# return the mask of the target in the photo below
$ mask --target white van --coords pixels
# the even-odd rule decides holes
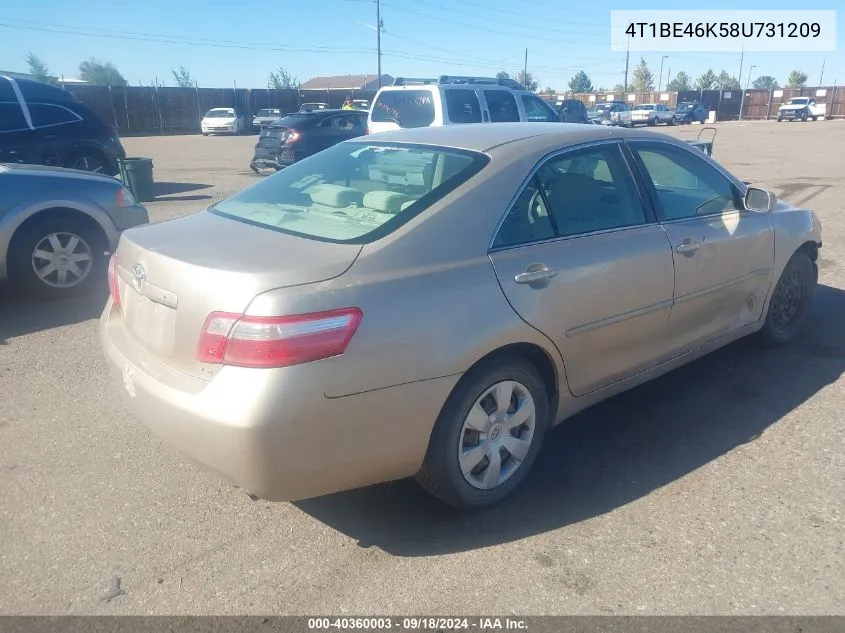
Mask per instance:
[[[437,79],[396,78],[391,86],[381,88],[376,95],[368,117],[368,134],[404,128],[436,126],[457,124],[538,121],[560,122],[560,116],[553,107],[512,79],[456,76],[443,76]]]

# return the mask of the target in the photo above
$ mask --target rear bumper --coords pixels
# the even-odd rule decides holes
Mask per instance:
[[[101,341],[111,374],[128,407],[155,433],[199,465],[260,498],[277,501],[302,499],[411,476],[417,472],[424,456],[435,419],[459,376],[435,379],[338,398],[326,398],[323,386],[315,383],[315,374],[330,374],[317,363],[276,370],[260,370],[225,367],[208,383],[168,369],[134,345],[109,299],[100,321]]]
[[[289,150],[285,149],[277,153],[276,151],[257,148],[249,166],[256,168],[272,168],[279,169],[293,164],[296,160],[295,154]]]

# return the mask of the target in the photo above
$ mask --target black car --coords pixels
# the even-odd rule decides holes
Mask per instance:
[[[708,108],[697,102],[681,102],[676,105],[674,119],[676,123],[691,123],[695,121],[703,123],[707,120],[708,114]]]
[[[580,123],[584,124],[588,123],[588,116],[586,107],[581,100],[574,99],[566,99],[556,104],[561,117],[561,122]]]
[[[249,167],[257,173],[260,168],[266,167],[278,170],[304,158],[343,141],[366,134],[368,112],[362,111],[324,109],[293,113],[275,121],[269,126],[262,129]]]
[[[38,81],[0,76],[0,163],[22,163],[72,168],[107,174],[113,176],[119,172],[119,160],[125,158],[125,153],[116,130],[64,89]]]

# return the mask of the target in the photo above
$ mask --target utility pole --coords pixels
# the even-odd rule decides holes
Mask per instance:
[[[381,43],[380,37],[382,25],[380,14],[380,0],[375,0],[377,17],[376,23],[377,41],[377,55],[378,59],[377,63],[378,85],[379,90],[382,86]]]
[[[630,34],[629,36],[626,49],[626,59],[624,81],[624,91],[627,92],[628,88],[628,79],[629,63],[630,41]]]
[[[819,82],[818,86],[820,87],[824,84],[822,84],[824,70],[825,66],[826,59],[827,58],[823,59],[823,62],[821,70]]]
[[[743,120],[743,114],[745,98],[746,92],[750,85],[750,80],[753,69],[757,66],[753,65],[749,68],[747,83],[744,90],[740,84],[740,88],[742,91],[742,95],[739,114],[739,120]],[[721,97],[721,90],[722,88],[720,84],[720,99]],[[741,85],[741,76],[739,79]]]
[[[742,49],[741,56],[739,72],[738,76],[737,76],[741,84],[742,71],[743,67],[744,53],[744,46]]]
[[[663,68],[664,60],[668,58],[670,56],[665,55],[661,57],[660,73],[659,77],[658,90],[659,93],[661,90],[662,86]]]
[[[523,83],[526,84],[526,89],[528,83],[527,72],[528,54],[528,50],[526,47],[525,51],[524,64],[523,79]]]

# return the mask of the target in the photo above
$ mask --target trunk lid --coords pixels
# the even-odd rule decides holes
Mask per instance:
[[[360,252],[362,246],[329,243],[298,237],[204,212],[123,232],[116,254],[122,317],[126,328],[138,346],[170,368],[199,378],[210,379],[220,366],[204,364],[196,360],[196,348],[206,318],[213,311],[243,313],[256,295],[277,288],[320,282],[339,276],[349,269]]]

